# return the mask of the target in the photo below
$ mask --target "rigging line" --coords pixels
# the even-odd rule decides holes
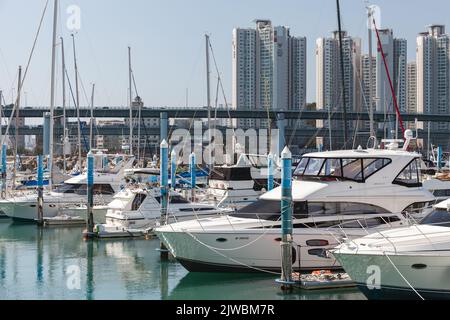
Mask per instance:
[[[134,72],[133,70],[131,71],[133,84],[135,90],[136,96],[140,96],[139,95],[137,88],[136,82],[135,79]]]
[[[361,78],[361,70],[357,70],[356,75],[357,80],[361,90],[363,101],[364,99],[364,104],[367,108],[368,112],[370,111],[370,105],[368,105],[366,97],[364,93],[364,90],[363,81]],[[354,132],[353,145],[353,149],[355,149],[356,144],[355,144],[357,137],[358,132],[361,119],[362,112],[359,110],[357,110],[358,118],[356,122],[356,124]],[[354,67],[356,70],[356,67],[354,63]],[[369,81],[369,85],[370,87],[370,83]]]
[[[20,95],[21,90],[26,79],[31,62],[37,43],[43,23],[48,6],[49,2],[49,0],[47,0],[45,4],[39,24],[38,28],[33,44],[25,70],[24,74],[20,83],[20,85],[17,91],[17,98],[13,108],[9,122],[5,132],[8,133],[10,129],[13,117],[15,116],[15,112],[18,104],[18,98]],[[0,143],[4,144],[6,137],[7,136],[3,137],[3,141]]]
[[[225,91],[222,80],[220,71],[219,70],[213,47],[211,41],[209,41],[209,45],[212,55],[215,67],[219,81],[222,93],[227,110],[230,122],[232,120],[231,118],[231,114],[229,108],[228,101],[226,96]]]
[[[393,262],[386,252],[383,252],[383,253],[389,261],[396,271],[405,282],[414,292],[422,301],[426,301],[425,300],[420,294],[411,284],[405,277]]]
[[[407,139],[403,136],[405,136],[405,129],[401,113],[399,107],[393,84],[391,76],[389,72],[389,71],[386,58],[379,33],[379,31],[376,24],[375,18],[373,16],[373,25],[376,32],[376,34],[378,42],[378,47],[382,55],[383,60],[390,87],[392,96],[393,98],[396,111],[398,118],[399,123],[402,130],[403,139]]]

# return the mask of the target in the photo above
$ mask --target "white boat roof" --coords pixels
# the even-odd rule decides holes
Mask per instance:
[[[137,169],[126,169],[125,171],[125,175],[129,176],[130,175],[160,175],[160,169],[156,168],[139,168]]]
[[[411,152],[404,151],[400,149],[395,150],[379,149],[366,149],[364,150],[345,150],[335,151],[319,152],[306,154],[302,157],[321,158],[363,158],[372,157],[377,158],[390,157],[388,158],[401,157],[416,158],[421,156],[420,154]]]
[[[450,199],[448,199],[444,201],[439,203],[434,206],[435,209],[441,209],[448,210],[450,205]]]

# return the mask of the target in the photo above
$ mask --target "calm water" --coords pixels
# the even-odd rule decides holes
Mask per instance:
[[[82,228],[52,228],[40,229],[33,225],[20,225],[0,221],[0,299],[67,300],[144,299],[148,300],[175,299],[186,300],[231,299],[235,300],[313,299],[363,299],[362,295],[355,289],[316,293],[298,291],[290,295],[283,295],[274,282],[274,276],[258,275],[208,274],[198,274],[188,273],[182,266],[175,262],[161,262],[157,250],[160,243],[156,240],[131,240],[84,242],[81,236]],[[79,288],[69,289],[68,285],[80,284]],[[76,272],[67,275],[67,271]],[[79,277],[74,276],[78,271]]]

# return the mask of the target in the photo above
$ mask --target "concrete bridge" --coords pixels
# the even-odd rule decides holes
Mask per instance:
[[[274,110],[270,111],[258,110],[241,110],[213,109],[213,116],[219,119],[242,119],[246,118],[255,119],[269,119],[276,120],[282,113],[287,120],[325,120],[329,119],[329,115],[327,111],[292,111]],[[192,118],[204,119],[208,117],[208,112],[207,108],[198,108],[194,109],[180,108],[162,108],[144,107],[141,112],[142,118],[160,118],[161,114],[165,113],[169,119],[194,119]],[[130,112],[129,107],[96,107],[93,113],[95,118],[129,118]],[[414,122],[416,120],[426,122],[446,122],[450,123],[450,114],[401,114],[404,121]],[[20,109],[19,117],[26,118],[43,118],[44,114],[50,111],[48,107],[28,107]],[[347,119],[351,121],[359,120],[363,121],[370,121],[369,116],[367,112],[347,112]],[[77,118],[77,111],[74,107],[65,109],[67,118]],[[91,114],[90,108],[82,107],[80,113],[80,118],[90,118]],[[384,113],[374,113],[374,120],[377,122],[383,122],[386,117]],[[334,112],[331,116],[331,120],[343,120],[343,112]],[[9,118],[13,110],[11,106],[4,107],[4,115]],[[63,116],[63,110],[60,106],[55,109],[55,117],[59,117]],[[136,109],[133,113],[134,117],[138,117],[138,112]],[[395,117],[394,112],[390,115]]]

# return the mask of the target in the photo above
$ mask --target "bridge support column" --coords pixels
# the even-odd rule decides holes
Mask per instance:
[[[168,141],[168,113],[166,112],[162,112],[160,115],[160,140],[162,144],[162,141]]]
[[[284,113],[281,113],[277,114],[277,127],[279,131],[278,143],[277,152],[277,156],[280,157],[283,150],[286,145],[287,147],[286,137],[285,139],[286,123],[285,115]]]
[[[45,113],[44,116],[43,135],[43,155],[46,156],[50,155],[50,129],[51,117],[50,113]]]

